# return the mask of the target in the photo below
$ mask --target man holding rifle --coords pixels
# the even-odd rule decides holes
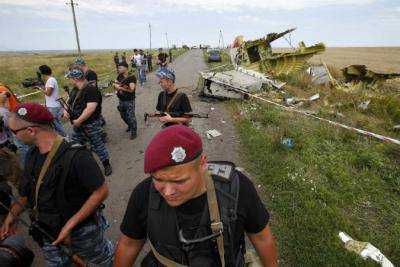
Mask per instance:
[[[112,174],[112,168],[110,164],[108,151],[105,145],[104,139],[102,138],[103,130],[101,127],[101,122],[100,118],[102,97],[101,94],[94,85],[90,83],[84,78],[84,74],[82,70],[78,68],[74,68],[66,74],[66,78],[69,78],[77,89],[76,94],[71,95],[69,101],[70,107],[73,117],[65,111],[64,116],[70,119],[74,127],[73,128],[72,140],[82,144],[89,142],[92,150],[98,155],[103,164],[105,176],[108,176]]]
[[[180,115],[191,112],[192,110],[189,100],[186,94],[182,92],[178,92],[175,83],[175,75],[173,71],[165,68],[158,70],[156,74],[159,79],[159,83],[163,90],[159,95],[156,110],[161,113],[165,113],[166,115],[158,119],[163,123],[164,123],[163,127],[167,127],[172,125],[179,124],[188,125],[191,119],[190,117],[181,117]],[[176,114],[176,116],[171,116],[170,112]]]
[[[14,203],[0,231],[0,238],[3,239],[12,233],[13,227],[19,216],[24,210],[22,206],[26,206],[31,209],[32,226],[29,233],[41,247],[44,253],[47,266],[70,266],[77,255],[85,261],[103,266],[112,266],[113,248],[111,242],[104,237],[105,221],[101,211],[102,202],[108,197],[108,189],[101,172],[91,153],[80,144],[67,142],[55,132],[52,125],[54,118],[46,108],[38,104],[26,103],[18,106],[15,113],[11,115],[9,122],[9,129],[23,142],[34,146],[28,153],[24,175],[19,187],[20,197],[18,203]],[[75,256],[69,255],[62,250],[67,244]]]
[[[117,79],[114,84],[119,100],[118,110],[119,110],[122,120],[126,123],[128,127],[126,131],[130,133],[130,139],[132,140],[137,137],[137,123],[135,113],[135,93],[137,81],[136,77],[133,75],[129,75],[128,70],[128,65],[125,61],[118,64],[118,74]]]

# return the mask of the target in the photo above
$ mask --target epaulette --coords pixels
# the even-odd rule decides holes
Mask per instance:
[[[234,165],[227,162],[209,162],[208,165],[208,170],[209,170],[211,174],[216,175],[222,177],[226,179],[230,179],[232,171],[235,169]]]

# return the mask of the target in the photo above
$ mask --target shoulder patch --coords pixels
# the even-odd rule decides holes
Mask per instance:
[[[208,169],[211,173],[211,174],[215,175],[228,179],[230,178],[233,168],[231,165],[227,164],[208,163]]]

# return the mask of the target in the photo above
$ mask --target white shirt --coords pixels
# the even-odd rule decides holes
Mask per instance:
[[[136,66],[142,66],[142,62],[143,58],[140,54],[136,54],[135,56],[134,54],[134,59]]]
[[[50,77],[47,81],[45,85],[46,88],[50,87],[53,88],[52,93],[50,96],[45,95],[46,108],[47,107],[61,107],[61,105],[57,100],[59,97],[59,91],[58,84],[55,78],[54,77]]]

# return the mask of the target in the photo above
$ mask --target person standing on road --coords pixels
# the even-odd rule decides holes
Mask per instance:
[[[90,144],[91,148],[98,156],[103,164],[105,175],[108,176],[112,174],[112,168],[110,164],[108,151],[105,145],[104,139],[102,137],[103,131],[101,127],[100,114],[101,95],[100,93],[93,84],[89,83],[85,80],[83,71],[76,67],[68,72],[65,77],[71,80],[76,87],[78,91],[69,99],[69,103],[72,114],[68,114],[65,110],[64,116],[72,120],[73,128],[72,140],[79,143],[84,144],[88,141]]]
[[[128,65],[124,63],[119,63],[118,70],[119,74],[116,81],[114,85],[117,91],[117,95],[119,99],[119,104],[118,108],[120,115],[123,120],[128,126],[127,130],[130,134],[131,141],[137,137],[137,123],[135,113],[135,95],[136,85],[137,81],[135,75],[129,75],[128,70]]]
[[[156,108],[157,111],[166,114],[166,116],[160,117],[159,120],[163,123],[163,127],[167,127],[176,124],[181,124],[188,125],[191,119],[189,118],[179,116],[192,111],[189,99],[186,94],[182,92],[178,92],[175,83],[175,75],[173,71],[167,68],[163,68],[158,70],[156,74],[159,79],[159,83],[163,90],[159,95]]]
[[[84,76],[86,80],[87,81],[93,85],[99,90],[98,83],[98,78],[97,73],[89,68],[83,58],[80,57],[75,60],[75,65],[82,69],[83,73],[84,71]],[[106,122],[102,114],[102,101],[100,104],[100,109],[101,113],[100,115],[101,125],[104,126],[106,125]]]
[[[137,75],[139,79],[140,85],[143,86],[144,80],[145,79],[144,75],[145,75],[144,71],[144,67],[143,63],[144,59],[143,55],[141,55],[140,51],[136,49],[134,51],[133,60],[135,64],[137,71]]]
[[[152,55],[151,51],[149,51],[146,56],[147,64],[148,68],[148,72],[151,72],[153,70],[152,63]]]
[[[118,70],[118,65],[120,60],[119,57],[118,52],[115,52],[115,54],[113,58],[115,65],[117,72]]]
[[[59,96],[59,90],[57,81],[52,75],[52,71],[50,67],[46,65],[39,66],[39,71],[43,78],[45,82],[44,86],[43,91],[45,95],[45,104],[49,111],[53,114],[54,118],[54,123],[56,131],[62,136],[66,136],[64,128],[61,122],[61,118],[63,113],[63,109],[61,105],[58,100]]]
[[[245,233],[257,251],[261,262],[260,266],[277,266],[277,251],[273,234],[269,225],[270,216],[258,194],[250,178],[239,168],[230,162],[207,162],[200,136],[188,127],[177,125],[162,130],[150,142],[146,149],[144,157],[144,173],[151,175],[135,187],[130,197],[120,229],[122,233],[116,250],[114,267],[132,266],[147,240],[151,250],[142,261],[141,266],[241,266],[245,266],[245,254],[250,255],[250,249],[246,254]]]
[[[164,53],[162,48],[159,48],[158,60],[157,63],[160,67],[160,69],[167,68],[168,63],[167,62],[168,55],[165,52]]]
[[[30,217],[33,225],[38,225],[54,238],[52,240],[34,227],[30,227],[30,234],[42,249],[47,266],[72,266],[71,258],[64,254],[59,248],[60,244],[68,245],[73,253],[78,255],[84,260],[99,266],[112,266],[113,246],[111,242],[104,237],[106,222],[102,214],[102,204],[108,196],[108,188],[104,180],[102,173],[92,155],[84,146],[68,142],[58,135],[52,128],[53,116],[43,105],[32,103],[26,103],[18,106],[16,111],[10,118],[10,128],[20,140],[27,144],[33,145],[33,148],[29,151],[23,177],[19,186],[19,203],[14,203],[0,231],[0,239],[5,238],[11,234],[17,221],[15,216],[19,216],[25,208],[19,205],[33,207]]]

